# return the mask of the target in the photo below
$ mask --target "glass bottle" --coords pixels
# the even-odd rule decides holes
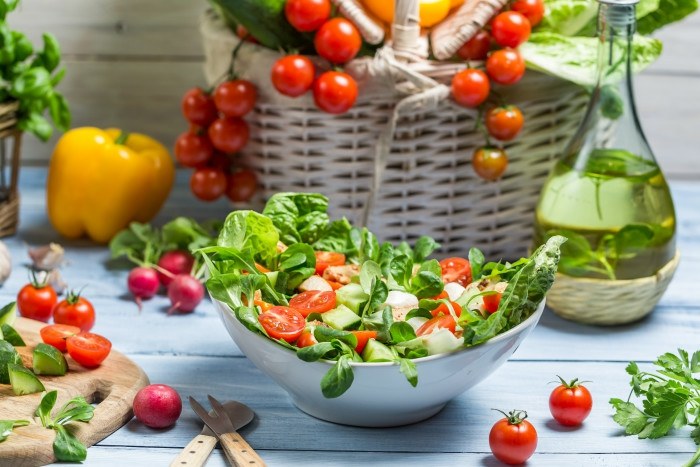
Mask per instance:
[[[632,85],[632,39],[636,28],[635,5],[638,0],[599,0],[597,82],[582,122],[544,186],[536,209],[535,230],[535,246],[558,233],[570,239],[563,246],[559,272],[569,276],[616,280],[651,276],[672,259],[675,253],[675,212],[669,188],[644,135],[637,115]]]

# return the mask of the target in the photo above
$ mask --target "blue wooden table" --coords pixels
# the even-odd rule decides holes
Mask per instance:
[[[527,465],[560,467],[565,465],[676,466],[688,460],[697,449],[685,429],[666,438],[650,441],[625,436],[611,418],[612,411],[607,401],[612,397],[627,398],[629,379],[623,368],[632,359],[647,367],[659,354],[681,347],[691,351],[700,348],[700,186],[690,182],[672,182],[679,217],[679,247],[683,258],[673,283],[652,315],[639,323],[615,328],[590,327],[566,321],[547,310],[538,326],[510,360],[479,386],[455,399],[436,417],[415,425],[389,429],[369,429],[335,425],[312,418],[294,407],[284,391],[243,357],[220,322],[210,302],[204,301],[193,314],[167,316],[168,300],[163,295],[145,303],[141,314],[126,292],[126,270],[111,263],[107,249],[85,242],[62,242],[46,220],[44,204],[45,169],[23,168],[21,176],[21,225],[17,236],[4,239],[13,254],[14,271],[0,291],[2,303],[12,300],[28,278],[22,264],[27,262],[26,247],[59,240],[66,248],[69,262],[62,271],[71,288],[85,287],[84,294],[92,300],[98,313],[94,331],[110,338],[114,346],[140,364],[153,382],[171,385],[185,398],[190,395],[202,400],[209,393],[222,400],[236,398],[256,410],[257,420],[240,431],[270,466],[319,466],[340,465],[405,466],[489,466],[502,465],[490,454],[487,432],[500,415],[490,409],[526,409],[540,436],[537,451]],[[134,420],[89,450],[86,465],[150,466],[167,465],[202,427],[193,412],[185,405],[181,418],[172,429],[152,430]],[[565,430],[552,421],[548,408],[548,396],[557,375],[586,380],[594,398],[593,412],[582,427]],[[182,214],[202,220],[225,216],[229,208],[223,201],[208,205],[195,203],[185,189],[175,191],[156,221],[160,223]],[[227,465],[222,452],[217,448],[207,465]],[[187,187],[184,172],[177,186]]]

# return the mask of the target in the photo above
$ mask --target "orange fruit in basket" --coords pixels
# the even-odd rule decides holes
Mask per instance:
[[[440,22],[448,15],[453,3],[456,5],[464,1],[462,0],[420,0],[419,10],[420,26],[427,28],[432,26]],[[386,23],[392,23],[394,15],[394,0],[364,0],[363,2],[368,11],[375,16]]]

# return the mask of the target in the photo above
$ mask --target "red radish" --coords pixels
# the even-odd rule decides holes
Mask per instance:
[[[150,299],[157,293],[160,286],[159,278],[157,273],[154,269],[146,267],[136,267],[130,271],[127,281],[129,291],[134,295],[137,304],[140,311],[141,307],[141,299]]]
[[[168,288],[168,296],[171,302],[172,306],[169,311],[169,314],[176,310],[185,313],[192,312],[201,301],[204,295],[204,288],[201,282],[189,274],[181,274],[174,277]]]
[[[158,274],[158,278],[163,286],[168,287],[173,278],[180,274],[189,274],[193,268],[194,262],[194,258],[189,252],[182,250],[172,250],[174,251],[169,251],[162,255],[157,264],[159,269]]]
[[[153,384],[140,389],[133,400],[133,410],[135,417],[147,426],[154,428],[166,428],[174,425],[181,413],[182,409],[182,404],[180,396],[172,387],[161,384]]]

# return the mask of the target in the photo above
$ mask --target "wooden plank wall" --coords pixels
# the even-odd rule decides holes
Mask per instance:
[[[71,105],[75,125],[115,126],[151,134],[169,146],[186,126],[179,113],[179,100],[184,91],[191,86],[203,83],[201,44],[198,31],[199,14],[207,7],[203,0],[24,0],[20,10],[10,17],[12,26],[27,32],[35,43],[40,43],[41,32],[50,31],[56,35],[62,47],[68,74],[61,87]],[[663,168],[674,178],[700,178],[700,158],[694,156],[700,144],[700,132],[694,127],[700,120],[700,63],[697,59],[696,45],[700,38],[700,13],[657,34],[664,42],[664,54],[656,64],[635,80],[640,114],[648,137]],[[39,165],[47,163],[53,142],[43,145],[30,136],[26,141],[23,159],[26,164]]]

